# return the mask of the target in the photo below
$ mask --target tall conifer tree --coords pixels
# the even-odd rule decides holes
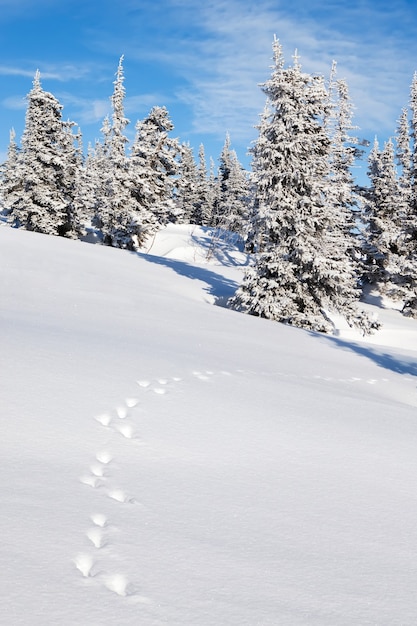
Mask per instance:
[[[402,311],[404,315],[417,318],[417,73],[415,73],[412,81],[410,98],[411,120],[411,131],[408,146],[406,140],[406,122],[405,113],[403,112],[404,119],[400,122],[400,126],[398,143],[399,159],[402,174],[400,178],[401,206],[403,213],[401,235],[401,258],[402,264],[400,269],[401,277],[401,283],[404,305]],[[407,161],[411,152],[410,162]]]
[[[356,273],[347,249],[344,230],[345,218],[338,217],[330,191],[329,168],[331,144],[324,122],[328,112],[328,96],[322,77],[302,73],[297,55],[292,67],[285,69],[281,46],[275,38],[273,47],[274,61],[272,77],[261,87],[269,100],[270,115],[264,115],[259,138],[253,150],[255,164],[255,201],[260,218],[258,222],[265,251],[258,255],[254,266],[248,270],[240,287],[230,301],[232,307],[251,314],[318,331],[331,332],[334,327],[327,313],[332,310],[344,315],[349,324],[358,326],[364,332],[369,332],[374,324],[356,305],[359,295]]]
[[[192,223],[207,226],[211,223],[214,199],[213,198],[211,182],[208,177],[204,145],[200,144],[199,148],[197,169],[198,179],[198,199],[191,219]]]
[[[2,214],[9,215],[12,211],[15,204],[21,198],[24,182],[24,177],[21,171],[21,165],[20,152],[16,140],[16,132],[11,128],[9,145],[7,153],[7,158],[2,167],[1,196]]]
[[[10,220],[14,226],[47,234],[68,235],[73,232],[75,218],[73,212],[73,186],[69,183],[68,172],[74,161],[76,148],[69,124],[62,121],[62,106],[52,94],[41,89],[40,72],[36,72],[32,89],[27,97],[28,101],[25,126],[18,158],[19,166],[16,172],[21,178],[21,183],[16,182],[20,190],[19,196],[14,195],[10,208]]]
[[[234,232],[244,236],[248,218],[249,190],[249,184],[248,179],[239,161],[236,152],[231,148],[230,135],[227,133],[224,145],[219,159],[220,163],[218,177],[218,194],[212,220],[213,225],[221,227],[223,229]]]
[[[367,238],[368,248],[368,269],[367,273],[369,282],[376,284],[380,291],[395,295],[395,285],[398,281],[398,262],[400,253],[399,242],[401,223],[401,218],[398,212],[398,208],[400,201],[400,192],[395,164],[395,154],[392,139],[386,142],[381,151],[376,138],[369,157],[368,175],[371,181],[371,187],[365,213],[368,225],[368,234]]]
[[[139,207],[133,194],[132,170],[130,160],[125,152],[128,141],[125,130],[130,121],[125,117],[124,108],[125,91],[124,84],[123,55],[120,59],[114,83],[114,90],[111,98],[112,108],[111,124],[106,118],[103,128],[104,142],[97,155],[97,166],[101,160],[99,177],[100,181],[99,200],[96,210],[96,223],[102,232],[104,243],[110,246],[134,250],[142,244],[146,233],[146,228],[142,221],[139,212]]]
[[[176,207],[174,201],[174,178],[179,170],[178,159],[180,151],[179,141],[168,136],[174,127],[166,108],[155,106],[151,110],[147,117],[136,125],[136,134],[131,153],[132,179],[132,193],[139,206],[149,231],[155,230],[158,226],[177,220]]]
[[[188,143],[180,145],[180,155],[178,175],[175,181],[175,202],[177,210],[177,221],[188,224],[192,223],[196,207],[199,202],[199,182],[197,165],[194,159],[193,151],[190,145]]]

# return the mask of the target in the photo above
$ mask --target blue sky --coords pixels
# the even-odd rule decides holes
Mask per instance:
[[[175,126],[173,135],[191,143],[197,155],[199,143],[205,144],[206,154],[217,160],[227,131],[242,163],[248,165],[247,149],[256,136],[255,126],[264,104],[264,97],[258,85],[270,75],[273,36],[280,38],[287,63],[291,65],[294,49],[298,50],[303,70],[328,75],[332,61],[337,60],[339,78],[346,78],[355,108],[355,122],[360,128],[359,135],[372,141],[375,135],[383,142],[396,131],[397,120],[403,107],[408,105],[410,85],[417,66],[417,10],[414,0],[348,0],[256,0],[120,0],[0,0],[0,153],[3,158],[8,146],[10,128],[14,126],[19,141],[24,125],[25,96],[31,88],[35,70],[40,69],[43,87],[54,94],[64,106],[63,116],[80,124],[85,144],[100,137],[101,122],[110,108],[110,99],[119,57],[125,55],[126,113],[131,122],[127,133],[133,138],[135,122],[145,116],[153,105],[166,106]]]

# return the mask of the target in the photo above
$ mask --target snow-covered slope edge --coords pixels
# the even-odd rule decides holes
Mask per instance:
[[[380,315],[392,319],[389,337],[407,335],[399,346],[353,341],[347,337],[325,338],[206,304],[233,291],[242,270],[236,267],[190,263],[183,250],[174,257],[140,255],[4,228],[0,232],[2,404],[1,473],[2,506],[0,516],[3,552],[1,622],[16,624],[104,625],[111,624],[177,625],[414,624],[417,607],[415,592],[417,573],[411,561],[415,542],[416,408],[415,323],[385,310]]]

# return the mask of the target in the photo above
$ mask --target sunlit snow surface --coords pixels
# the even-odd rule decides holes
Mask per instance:
[[[0,227],[1,435],[0,442],[1,624],[33,626],[177,626],[416,625],[417,616],[417,323],[380,304],[376,297],[366,307],[378,311],[385,328],[366,341],[340,323],[336,337],[318,335],[230,311],[221,306],[239,283],[247,258],[230,243],[211,246],[210,232],[182,225],[164,229],[141,255],[17,230]]]

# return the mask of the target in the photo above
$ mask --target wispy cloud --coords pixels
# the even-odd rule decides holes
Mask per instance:
[[[33,78],[36,70],[35,71],[16,67],[0,65],[0,76],[21,76],[31,78]]]
[[[67,109],[71,111],[71,115],[80,126],[95,124],[100,124],[107,115],[111,115],[111,83],[109,84],[109,97],[97,98],[84,98],[77,96],[70,92],[57,91],[56,95],[61,103],[64,107],[64,114]],[[162,96],[155,93],[148,93],[135,96],[127,96],[124,103],[126,115],[131,118],[132,126],[136,123],[137,119],[142,119],[155,104],[162,101]],[[10,99],[12,104],[14,99]]]
[[[69,116],[80,126],[100,123],[110,111],[110,102],[109,98],[85,98],[77,96],[70,92],[64,91],[57,91],[55,94],[63,106],[63,117],[67,117],[69,111]]]
[[[17,76],[26,77],[33,79],[36,71],[39,70],[41,74],[41,79],[52,80],[62,82],[85,79],[95,73],[95,69],[88,65],[84,64],[74,65],[66,64],[54,65],[40,61],[41,62],[31,61],[30,68],[28,63],[23,67],[0,65],[0,75],[5,76]]]
[[[1,101],[2,106],[7,109],[14,110],[22,110],[27,108],[27,102],[25,98],[21,96],[11,96],[7,97]]]
[[[191,109],[194,131],[218,134],[228,129],[241,141],[253,137],[253,126],[263,105],[263,96],[257,85],[269,76],[272,38],[275,32],[281,41],[287,62],[291,64],[294,48],[298,49],[304,70],[328,75],[333,60],[338,61],[338,76],[346,79],[356,108],[357,122],[369,134],[371,128],[376,133],[396,132],[393,123],[408,100],[408,91],[417,57],[417,45],[414,39],[406,42],[400,32],[392,32],[391,23],[414,20],[417,27],[417,17],[405,0],[401,0],[393,5],[383,0],[378,5],[368,0],[352,0],[349,4],[341,0],[334,0],[323,5],[315,0],[307,3],[295,0],[289,10],[287,3],[262,0],[256,4],[248,2],[209,0],[202,4],[196,0],[170,0],[176,19],[188,25],[187,32],[179,39],[175,29],[148,52],[143,45],[136,48],[136,54],[166,65],[184,79],[184,86],[176,92],[177,98]],[[404,54],[405,46],[410,52]]]
[[[355,120],[362,136],[372,140],[375,133],[382,139],[393,134],[401,108],[407,105],[411,80],[417,65],[417,14],[410,0],[326,0],[256,0],[162,0],[152,3],[139,3],[135,0],[124,0],[119,4],[103,0],[101,12],[96,10],[98,5],[77,0],[62,0],[53,12],[54,0],[40,0],[41,9],[37,9],[38,24],[49,20],[68,18],[71,35],[55,56],[52,39],[46,46],[19,46],[14,53],[3,57],[0,75],[8,77],[14,93],[20,92],[25,79],[28,93],[36,69],[40,69],[43,85],[59,98],[69,116],[83,126],[99,123],[110,110],[110,98],[119,55],[125,53],[126,87],[126,114],[133,122],[144,117],[154,104],[167,105],[181,137],[192,141],[192,134],[200,140],[223,141],[228,130],[234,146],[242,155],[256,135],[255,128],[266,99],[258,85],[269,78],[274,34],[280,39],[287,64],[292,64],[292,55],[297,47],[303,69],[328,76],[333,59],[338,62],[338,77],[346,79],[356,111]],[[38,5],[28,0],[0,0],[0,23],[6,19],[9,9],[24,15]],[[8,97],[2,104],[10,108],[23,108],[25,102],[19,97]],[[31,20],[24,19],[27,28],[31,29]],[[37,50],[39,57],[32,55],[32,47]]]

